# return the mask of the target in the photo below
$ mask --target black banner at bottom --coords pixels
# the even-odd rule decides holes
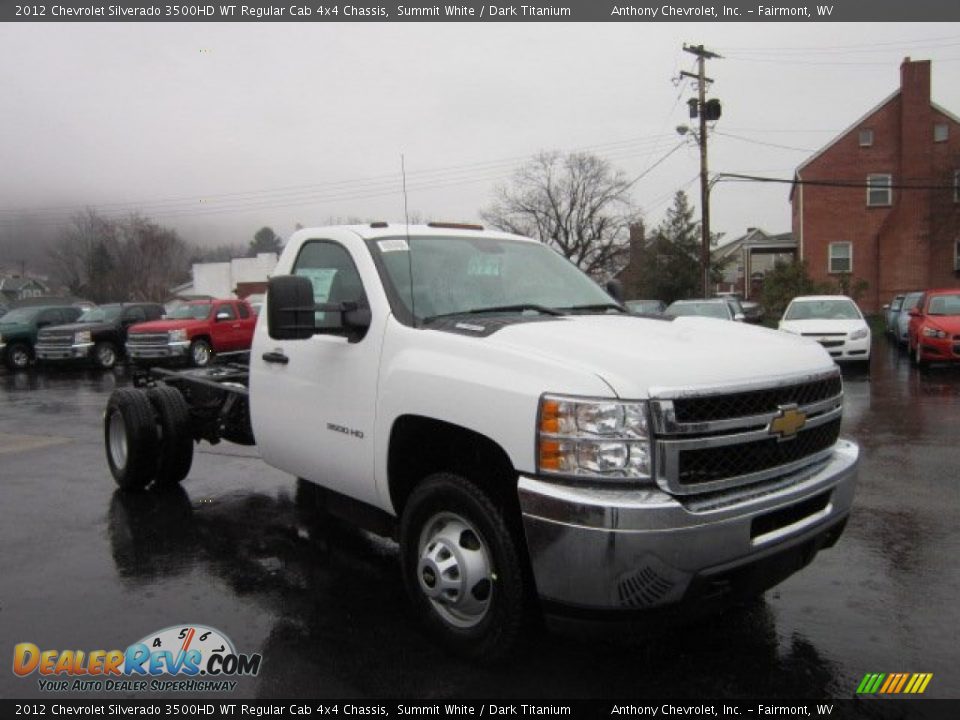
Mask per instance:
[[[0,718],[27,717],[111,717],[290,718],[416,718],[487,718],[491,719],[549,717],[594,720],[601,718],[658,718],[666,720],[681,718],[824,718],[844,720],[864,718],[882,720],[954,720],[960,716],[960,699],[872,698],[815,701],[772,699],[706,701],[616,700],[380,700],[271,700],[207,699],[191,701],[180,698],[164,700],[80,699],[0,700]]]

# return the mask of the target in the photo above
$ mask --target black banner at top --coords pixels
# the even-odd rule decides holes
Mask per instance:
[[[541,22],[621,22],[644,23],[675,22],[797,22],[960,21],[960,3],[937,0],[677,0],[670,2],[648,0],[454,0],[444,3],[427,0],[219,0],[215,2],[184,0],[39,0],[33,3],[17,0],[0,0],[0,21],[19,22]]]

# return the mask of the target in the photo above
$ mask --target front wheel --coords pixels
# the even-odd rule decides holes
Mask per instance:
[[[522,546],[506,524],[503,513],[483,491],[461,476],[438,472],[425,479],[412,493],[403,511],[400,535],[400,551],[404,583],[415,609],[429,632],[455,653],[488,663],[508,655],[520,637],[525,611],[526,586],[521,562]]]
[[[190,347],[190,361],[194,367],[205,367],[210,363],[213,354],[211,346],[209,342],[203,339],[198,339],[193,341]]]
[[[29,366],[33,359],[33,354],[30,346],[25,343],[16,342],[8,346],[6,354],[6,364],[10,370],[24,370]]]
[[[113,343],[104,341],[96,344],[93,349],[93,360],[96,367],[100,369],[107,370],[114,368],[118,359],[118,352],[116,347]]]

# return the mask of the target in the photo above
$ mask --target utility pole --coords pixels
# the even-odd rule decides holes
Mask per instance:
[[[683,50],[696,56],[698,69],[696,74],[684,71],[679,75],[695,79],[698,87],[698,96],[696,101],[691,100],[691,117],[699,117],[699,132],[697,138],[700,154],[701,238],[701,265],[703,297],[710,297],[710,226],[709,197],[707,121],[720,119],[720,102],[713,100],[708,104],[706,100],[706,85],[714,81],[705,75],[705,60],[710,59],[718,59],[720,55],[704,48],[703,44],[694,46],[684,44]],[[694,102],[696,102],[696,115],[694,115]]]

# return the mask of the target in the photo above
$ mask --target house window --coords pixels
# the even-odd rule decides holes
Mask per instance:
[[[944,142],[948,141],[949,131],[947,123],[938,123],[934,125],[934,142]]]
[[[832,274],[843,273],[848,273],[852,271],[852,243],[848,241],[834,242],[829,244],[828,265],[828,272]]]
[[[873,145],[874,137],[874,133],[872,129],[861,129],[859,132],[859,147],[869,147]]]
[[[890,206],[892,203],[892,176],[889,174],[871,174],[867,176],[867,206]]]

